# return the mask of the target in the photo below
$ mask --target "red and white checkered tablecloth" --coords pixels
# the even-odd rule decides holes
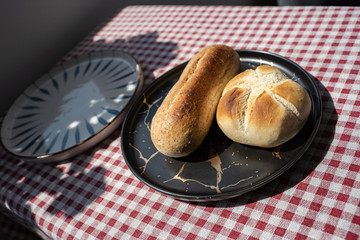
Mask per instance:
[[[272,182],[257,190],[229,200],[215,202],[193,203],[179,201],[161,194],[147,187],[134,176],[124,162],[120,145],[120,130],[115,132],[101,144],[69,161],[58,164],[38,164],[22,162],[11,157],[0,150],[0,208],[37,232],[45,238],[54,239],[281,239],[359,239],[360,229],[360,15],[360,8],[348,7],[253,7],[231,6],[130,6],[116,13],[75,47],[63,60],[91,51],[110,49],[123,50],[133,55],[140,63],[144,71],[144,78],[147,85],[168,70],[189,59],[202,48],[210,44],[223,43],[237,49],[256,49],[277,53],[296,62],[315,77],[323,102],[323,115],[318,133],[305,155],[290,169]]]

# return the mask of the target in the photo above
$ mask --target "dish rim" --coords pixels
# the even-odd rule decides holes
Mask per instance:
[[[2,119],[0,133],[0,145],[7,153],[16,158],[27,162],[46,163],[65,161],[79,154],[80,154],[99,143],[107,137],[121,125],[131,104],[137,97],[141,91],[144,84],[143,75],[143,71],[137,59],[125,51],[119,50],[101,50],[97,51],[92,51],[82,54],[76,56],[55,66],[26,87],[12,103],[4,115]],[[5,127],[7,117],[16,106],[15,105],[25,92],[38,82],[45,83],[51,79],[50,76],[52,75],[61,73],[68,69],[87,61],[111,57],[121,59],[124,61],[129,62],[122,56],[125,56],[132,60],[135,65],[133,66],[137,76],[137,84],[129,100],[121,110],[114,118],[95,133],[78,143],[63,150],[52,153],[35,156],[21,155],[12,151],[4,145],[3,132]],[[92,58],[91,55],[100,55]],[[134,64],[130,63],[128,64],[132,65]]]

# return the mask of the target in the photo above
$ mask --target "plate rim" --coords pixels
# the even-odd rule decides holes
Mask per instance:
[[[91,51],[71,57],[73,58],[57,64],[48,71],[32,82],[17,96],[3,116],[1,123],[0,136],[0,145],[7,153],[16,158],[28,162],[45,163],[62,161],[67,160],[85,151],[99,143],[107,137],[120,126],[124,119],[126,114],[130,107],[132,102],[136,99],[142,90],[144,84],[143,71],[140,64],[136,58],[127,52],[122,50],[100,50],[96,51]],[[92,60],[112,57],[115,59],[122,59],[127,62],[129,61],[122,56],[125,56],[132,60],[137,74],[137,83],[134,91],[130,98],[118,115],[116,115],[113,119],[92,135],[83,140],[78,143],[63,150],[52,153],[35,156],[20,155],[14,152],[4,144],[3,133],[6,121],[16,104],[22,97],[26,91],[32,88],[34,84],[37,85],[40,81],[43,83],[49,81],[54,73],[58,74],[87,60]],[[99,54],[99,56],[93,57],[90,57],[95,54]]]
[[[154,92],[160,85],[164,84],[168,81],[167,78],[173,74],[177,73],[179,69],[184,68],[189,61],[183,62],[161,75],[151,84],[145,89],[142,92],[135,101],[133,101],[127,113],[122,126],[121,137],[121,146],[123,157],[127,166],[137,179],[152,189],[161,193],[179,200],[200,202],[207,201],[214,201],[223,200],[236,197],[259,188],[263,186],[277,178],[298,162],[308,149],[317,134],[320,124],[322,116],[322,99],[318,88],[315,82],[315,78],[299,65],[293,61],[285,57],[275,53],[261,50],[245,49],[234,49],[239,54],[244,53],[248,53],[271,56],[281,60],[291,65],[301,71],[307,78],[307,83],[311,85],[313,92],[312,93],[318,99],[314,99],[311,95],[312,107],[317,109],[311,110],[311,114],[316,113],[314,127],[309,136],[309,140],[305,144],[304,150],[295,156],[297,159],[289,162],[285,164],[280,168],[269,176],[263,178],[257,181],[249,187],[244,188],[218,194],[204,194],[200,195],[181,193],[162,188],[158,185],[153,184],[154,181],[149,181],[149,178],[140,175],[135,169],[126,155],[126,149],[124,140],[126,137],[126,126],[130,124],[128,122],[132,116],[132,112],[138,108],[137,106],[146,92]]]

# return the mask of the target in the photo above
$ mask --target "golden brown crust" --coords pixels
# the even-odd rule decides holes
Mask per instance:
[[[271,92],[280,97],[284,99],[290,103],[296,108],[298,113],[297,118],[298,116],[299,120],[303,120],[307,118],[307,117],[306,113],[310,111],[311,104],[310,99],[307,94],[304,94],[304,90],[302,86],[290,80],[287,80],[270,90]]]
[[[264,91],[258,96],[256,100],[256,104],[251,104],[249,107],[249,111],[248,113],[251,120],[250,124],[255,127],[260,128],[262,127],[267,128],[271,127],[276,123],[280,121],[283,116],[283,107],[274,99],[266,92]]]
[[[178,81],[169,92],[153,118],[151,125],[151,138],[156,148],[165,155],[173,157],[181,157],[189,154],[199,147],[207,134],[210,128],[214,118],[217,105],[224,87],[229,80],[239,72],[240,66],[240,60],[238,54],[230,47],[223,45],[213,45],[203,49],[191,59],[185,68]]]
[[[298,133],[305,123],[310,113],[311,107],[311,100],[305,89],[297,83],[291,80],[277,68],[266,65],[262,65],[254,70],[247,70],[234,77],[225,87],[217,109],[217,122],[222,131],[231,139],[237,142],[250,145],[262,147],[274,147],[284,143],[292,138]]]

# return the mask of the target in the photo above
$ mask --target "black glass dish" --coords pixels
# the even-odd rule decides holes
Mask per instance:
[[[303,69],[295,63],[282,56],[268,52],[252,50],[237,50],[241,60],[241,72],[247,69],[254,69],[261,64],[271,65],[280,69],[290,78],[302,85],[309,93],[312,103],[312,109],[306,125],[293,139],[278,147],[269,149],[248,146],[236,143],[227,138],[218,127],[215,120],[206,139],[196,151],[187,157],[179,158],[168,157],[158,152],[150,139],[150,126],[152,118],[168,92],[178,79],[187,63],[180,64],[160,77],[142,93],[132,105],[123,124],[121,140],[123,155],[128,167],[137,178],[148,186],[164,194],[178,199],[190,201],[203,201],[220,200],[235,197],[258,188],[273,180],[288,169],[302,157],[317,133],[321,117],[321,99],[317,88],[311,76]]]

